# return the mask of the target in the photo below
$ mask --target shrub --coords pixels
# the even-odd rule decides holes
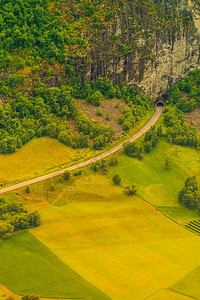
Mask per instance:
[[[128,142],[124,144],[123,147],[124,151],[126,154],[127,155],[133,157],[137,157],[142,153],[142,149],[137,142]]]
[[[101,102],[103,99],[103,94],[102,96],[101,92],[97,91],[95,92],[91,95],[88,97],[87,101],[92,104],[96,106],[100,106]]]
[[[136,195],[137,191],[136,185],[131,185],[133,186],[128,186],[124,188],[124,192],[125,194],[130,196],[135,195]]]
[[[29,185],[28,185],[25,190],[27,192],[25,193],[30,193],[31,190]]]
[[[105,118],[108,122],[110,119],[110,114],[108,112]]]
[[[79,170],[74,172],[74,176],[77,176],[82,175],[82,170]]]
[[[166,156],[165,161],[165,167],[168,171],[170,169],[171,165],[171,158],[168,156]]]
[[[102,111],[99,109],[97,109],[96,115],[98,116],[102,116]]]
[[[65,171],[63,175],[63,179],[65,180],[69,180],[70,176],[70,172],[69,171]]]
[[[109,165],[112,166],[116,165],[118,163],[118,159],[116,157],[112,156],[110,160]]]
[[[121,179],[119,174],[115,174],[117,175],[114,175],[112,179],[114,184],[117,185],[119,185],[121,183]]]

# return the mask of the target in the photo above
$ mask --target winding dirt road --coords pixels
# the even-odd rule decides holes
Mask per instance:
[[[73,171],[82,167],[84,167],[91,164],[92,163],[107,157],[108,156],[115,153],[116,152],[123,148],[123,142],[115,147],[109,150],[104,153],[83,162],[67,168],[39,177],[23,182],[4,188],[0,190],[0,194],[1,194],[29,185],[48,179],[61,175],[66,171]],[[162,113],[163,109],[163,107],[161,106],[157,106],[154,114],[151,119],[147,122],[143,128],[138,131],[138,132],[128,139],[127,138],[126,142],[130,141],[130,142],[134,141],[140,137],[147,131],[149,130],[152,125],[154,125],[159,118]]]

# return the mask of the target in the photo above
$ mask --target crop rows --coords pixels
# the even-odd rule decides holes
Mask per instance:
[[[200,220],[193,220],[195,221],[191,221],[185,224],[184,225],[185,228],[199,235],[200,235]]]

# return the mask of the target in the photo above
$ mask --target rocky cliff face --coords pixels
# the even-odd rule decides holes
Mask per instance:
[[[92,49],[91,56],[92,61],[85,68],[84,75],[89,81],[95,79],[100,75],[109,77],[116,84],[122,83],[126,80],[129,85],[134,85],[146,94],[155,98],[165,93],[170,86],[178,81],[190,71],[200,67],[200,7],[192,0],[161,0],[157,1],[149,1],[148,5],[140,3],[140,5],[133,5],[133,2],[125,1],[123,3],[118,1],[112,4],[120,8],[115,12],[113,20],[99,39],[99,43]]]

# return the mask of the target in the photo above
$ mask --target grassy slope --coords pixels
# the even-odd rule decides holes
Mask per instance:
[[[52,139],[48,137],[37,139],[36,138],[31,141],[15,153],[10,155],[0,155],[0,182],[11,183],[17,181],[22,181],[26,179],[39,176],[47,172],[53,171],[59,168],[63,168],[68,164],[74,162],[74,165],[78,159],[83,159],[98,153],[88,149],[84,149],[74,150],[66,146],[55,139]]]
[[[185,275],[199,264],[200,254],[200,241],[199,237],[187,231],[166,218],[158,211],[145,202],[138,198],[130,198],[122,194],[121,188],[115,186],[104,176],[97,174],[93,175],[89,172],[86,176],[81,177],[71,184],[77,191],[76,199],[70,205],[66,205],[68,200],[63,194],[59,206],[53,206],[40,209],[45,222],[44,226],[32,230],[33,234],[50,248],[56,255],[84,278],[113,299],[143,299],[161,289],[171,285]],[[56,190],[60,189],[58,183]]]
[[[26,231],[13,236],[5,241],[0,240],[0,281],[15,293],[22,295],[26,293],[36,293],[44,297],[65,298],[70,298],[101,299],[110,299],[87,282],[61,261],[46,247],[33,236],[30,232]]]
[[[170,146],[165,140],[161,140],[156,148],[149,154],[145,154],[145,161],[140,161],[137,159],[131,158],[122,154],[119,158],[119,164],[114,168],[110,170],[109,176],[111,177],[118,172],[123,179],[123,184],[127,185],[131,183],[136,183],[138,190],[138,194],[143,198],[155,206],[159,207],[162,211],[177,221],[184,221],[200,217],[196,212],[194,212],[178,205],[178,193],[183,186],[186,177],[195,175],[199,181],[200,180],[199,173],[200,161],[199,156],[199,152],[187,147]],[[171,170],[167,170],[164,166],[165,158],[167,155],[171,157],[172,164],[171,165]]]

